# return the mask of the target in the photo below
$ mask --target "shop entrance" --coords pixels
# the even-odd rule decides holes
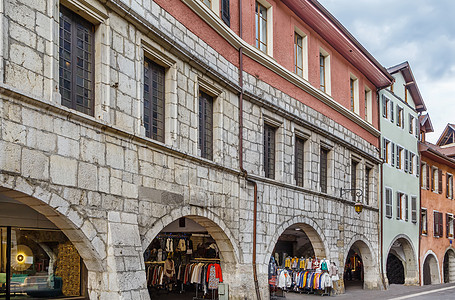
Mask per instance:
[[[224,260],[230,257],[224,257],[216,236],[210,234],[208,230],[215,230],[212,222],[212,228],[204,227],[209,223],[201,221],[200,217],[182,217],[166,226],[152,241],[144,253],[144,259],[146,267],[147,285],[151,299],[218,299],[218,289],[224,290],[223,272]]]
[[[43,215],[37,212],[26,205],[0,194],[0,298],[9,299],[33,299],[37,298],[54,299],[61,298],[84,299],[87,295],[87,270],[77,250],[62,231],[58,228]]]
[[[389,284],[404,284],[405,282],[404,269],[402,261],[395,255],[390,253],[389,255],[388,255],[386,268],[387,276]]]
[[[330,267],[333,266],[326,256],[323,244],[321,239],[315,230],[310,226],[306,224],[295,224],[286,229],[278,239],[270,258],[269,267],[269,277],[270,294],[272,298],[275,296],[281,296],[286,292],[303,292],[319,294],[329,294],[332,287],[331,277],[328,272],[331,270],[336,270],[336,266]],[[330,280],[324,281],[328,276]]]
[[[423,281],[424,285],[437,284],[441,283],[440,282],[439,277],[438,264],[436,259],[434,255],[433,254],[429,254],[425,259],[423,267]]]
[[[351,248],[348,254],[345,264],[344,281],[346,290],[350,288],[350,287],[357,286],[363,287],[364,277],[364,268],[362,258],[359,251],[356,249]]]
[[[455,282],[455,251],[452,249],[450,249],[446,251],[444,258],[443,265],[444,283],[451,283]]]

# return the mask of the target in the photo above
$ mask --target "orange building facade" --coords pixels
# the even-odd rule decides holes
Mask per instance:
[[[453,195],[453,177],[455,173],[455,160],[447,155],[447,151],[451,149],[455,150],[455,145],[436,145],[423,141],[419,146],[421,157],[421,225],[420,248],[420,265],[421,285],[455,282],[455,251],[454,244],[455,226],[454,222],[455,208],[455,203]]]

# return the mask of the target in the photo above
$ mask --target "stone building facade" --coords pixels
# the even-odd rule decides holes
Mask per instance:
[[[378,228],[379,176],[380,156],[376,90],[390,84],[392,78],[317,1],[260,2],[274,20],[291,26],[270,28],[276,39],[273,48],[263,53],[254,46],[254,1],[230,2],[230,28],[219,18],[219,6],[207,7],[202,1],[44,0],[2,0],[0,4],[1,44],[0,59],[0,207],[11,209],[1,217],[0,227],[54,228],[62,231],[79,253],[87,270],[86,290],[90,299],[149,299],[144,254],[151,242],[166,226],[183,217],[193,220],[206,229],[219,247],[224,280],[229,286],[230,299],[269,299],[267,268],[276,243],[287,228],[297,225],[306,233],[316,256],[328,258],[339,266],[341,272],[351,249],[362,258],[364,287],[380,288]],[[91,24],[85,33],[92,32],[93,66],[92,97],[82,92],[89,112],[72,108],[63,103],[62,82],[65,71],[62,60],[63,6],[73,18]],[[164,68],[164,138],[161,142],[147,136],[144,124],[144,58]],[[204,158],[200,146],[200,92],[213,98],[212,157]],[[292,72],[293,27],[306,38],[306,73],[300,77]],[[266,124],[274,128],[275,161],[272,176],[265,177],[264,138]],[[304,141],[303,183],[297,186],[295,176],[295,137]],[[359,188],[367,192],[363,201],[363,212],[356,214],[349,194],[339,195],[341,189]],[[326,152],[326,185],[321,186],[321,148]],[[320,57],[325,63],[325,91],[320,91]],[[29,208],[38,213],[35,219],[27,219],[24,213]],[[283,41],[286,32],[291,41]]]

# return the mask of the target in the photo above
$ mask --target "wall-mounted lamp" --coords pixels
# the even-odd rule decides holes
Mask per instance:
[[[354,204],[355,211],[359,214],[362,212],[363,208],[362,198],[363,194],[363,190],[359,189],[345,189],[341,188],[340,191],[340,198],[345,194],[349,192],[353,193],[355,201],[355,206]]]

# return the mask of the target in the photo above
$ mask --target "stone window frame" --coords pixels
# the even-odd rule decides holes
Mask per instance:
[[[110,91],[110,39],[109,20],[108,13],[105,7],[100,4],[95,5],[89,4],[86,1],[66,0],[55,1],[53,13],[55,21],[59,19],[60,6],[63,6],[94,25],[94,56],[93,67],[94,71],[93,104],[93,114],[89,115],[79,112],[85,116],[101,119],[109,123]],[[50,85],[53,101],[57,103],[61,104],[61,96],[58,89],[59,85],[59,67],[51,68],[50,80],[54,83]],[[57,39],[53,46],[53,51],[55,55],[53,60],[55,65],[59,66],[59,43]],[[52,29],[55,33],[53,36],[59,38],[59,22],[55,22]],[[55,85],[57,93],[53,88]]]
[[[392,219],[393,215],[393,191],[391,188],[387,187],[385,187],[385,198],[386,196],[385,203],[385,216],[390,219]]]
[[[371,124],[373,123],[373,114],[372,90],[367,86],[364,87],[365,105],[365,121],[366,121]]]
[[[433,210],[433,236],[437,238],[439,238],[443,237],[443,230],[444,232],[443,225],[443,213],[437,210]],[[436,219],[436,215],[437,213],[438,217]]]
[[[296,75],[308,80],[308,35],[302,30],[298,27],[294,25],[294,72]],[[298,75],[296,71],[296,61],[297,59],[296,54],[296,50],[295,41],[296,35],[300,36],[302,39],[302,76]]]
[[[144,66],[143,66],[145,58],[146,58],[165,68],[165,79],[164,88],[165,92],[164,101],[164,144],[170,145],[174,145],[177,139],[178,121],[177,73],[177,62],[171,56],[167,55],[162,51],[158,49],[159,45],[154,45],[153,42],[138,33],[137,42],[141,46],[138,50],[138,59],[136,62],[136,67],[139,72],[139,80],[137,80],[137,87],[139,98],[139,102],[137,113],[138,117],[137,126],[138,130],[137,134],[141,136],[159,143],[159,141],[146,137],[143,117],[144,115],[144,100],[143,96],[144,92]]]
[[[420,228],[421,235],[427,236],[428,234],[428,212],[427,208],[421,207],[420,214],[421,226],[421,230]]]
[[[446,198],[451,199],[453,199],[453,174],[446,172]]]
[[[309,180],[310,174],[308,174],[309,167],[311,164],[311,145],[310,137],[311,139],[311,134],[303,129],[299,128],[294,128],[294,134],[292,140],[292,145],[294,150],[293,161],[293,172],[294,170],[293,179],[293,184],[297,186],[303,187],[307,187],[311,186]],[[303,166],[302,175],[303,179],[302,184],[298,184],[296,176],[297,176],[297,139],[303,140]]]
[[[350,80],[349,78],[350,86],[350,106],[349,110],[354,113],[358,115],[360,115],[359,94],[359,81],[358,77],[351,73],[350,74]]]
[[[455,224],[454,215],[451,213],[446,213],[446,237],[450,239],[454,239],[455,229]]]
[[[334,182],[334,178],[333,169],[334,171],[333,162],[333,150],[334,146],[331,141],[325,138],[321,138],[319,142],[318,161],[318,190],[322,193],[329,194],[329,195],[333,194]],[[322,189],[321,174],[322,176],[321,169],[321,155],[322,151],[327,151],[327,155],[326,176],[326,190],[325,193]]]
[[[364,191],[365,191],[364,195],[364,199],[363,203],[367,205],[372,205],[374,201],[370,201],[370,199],[373,200],[372,193],[374,190],[374,172],[375,168],[374,164],[370,163],[371,162],[366,161],[364,165]]]
[[[353,154],[351,154],[350,165],[350,188],[352,189],[351,194],[351,200],[356,203],[356,193],[355,189],[357,189],[362,186],[361,182],[362,182],[361,170],[362,170],[361,158]]]
[[[286,120],[280,116],[264,111],[262,114],[262,125],[261,130],[263,138],[264,136],[264,126],[267,125],[273,127],[275,130],[275,144],[274,163],[275,161],[274,169],[274,173],[273,177],[267,177],[268,178],[276,180],[282,180],[284,168],[283,168],[285,149],[286,146],[284,141],[284,137],[285,131],[284,127]],[[262,176],[266,177],[265,166],[264,163],[265,163],[263,158],[262,160],[260,172]],[[265,157],[264,148],[264,142],[263,140],[261,150],[261,157],[264,158]]]
[[[197,75],[195,80],[194,91],[194,108],[196,118],[199,119],[199,91],[202,91],[212,97],[213,101],[213,116],[212,139],[213,137],[212,146],[212,157],[210,160],[220,164],[223,163],[223,141],[222,137],[223,125],[223,103],[225,100],[226,92],[213,81],[205,77]],[[196,132],[197,139],[195,143],[195,152],[201,158],[201,151],[199,148],[199,127]]]
[[[271,56],[269,57],[273,57],[273,25],[274,21],[273,16],[273,5],[268,2],[264,0],[256,0],[255,2],[253,14],[255,19],[254,20],[254,35],[253,33],[254,47],[261,53]],[[266,30],[267,30],[266,37],[266,52],[263,52],[263,51],[259,49],[261,48],[256,46],[256,33],[258,26],[257,22],[256,21],[256,3],[264,7],[267,11]]]
[[[322,88],[321,82],[320,80],[319,89],[320,90],[328,95],[331,95],[331,57],[330,53],[321,47],[319,47],[319,54],[318,58],[319,62],[319,76],[321,80],[321,71],[323,68],[324,72],[324,76],[323,74],[324,82],[324,88]],[[321,64],[321,56],[323,59],[323,67]]]

